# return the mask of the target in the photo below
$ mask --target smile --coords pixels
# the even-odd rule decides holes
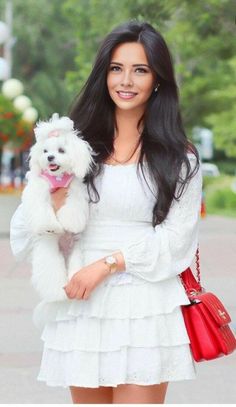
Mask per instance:
[[[137,94],[138,93],[133,92],[117,91],[118,96],[122,99],[130,99],[134,98]]]
[[[53,172],[58,170],[60,167],[59,165],[55,164],[50,164],[49,167],[50,171],[54,171]]]

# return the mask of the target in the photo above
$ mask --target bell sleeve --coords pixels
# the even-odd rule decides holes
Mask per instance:
[[[33,246],[41,235],[39,234],[34,234],[30,233],[26,226],[25,213],[23,209],[23,204],[21,203],[17,208],[12,217],[10,224],[10,242],[11,250],[17,261],[31,261],[31,255]],[[59,248],[66,257],[70,252],[71,248],[74,242],[79,240],[81,233],[74,234],[70,232],[66,232],[62,234],[58,242],[59,244]],[[47,232],[44,233],[47,234]]]
[[[26,260],[30,254],[35,238],[26,228],[26,223],[24,218],[23,207],[22,202],[17,208],[13,215],[11,219],[10,226],[10,244],[12,252],[17,261]]]
[[[198,245],[198,238],[202,189],[202,173],[200,165],[199,169],[186,185],[179,201],[173,200],[170,210],[165,220],[154,228],[152,227],[139,241],[129,241],[120,248],[123,255],[126,267],[126,272],[150,282],[156,282],[172,278],[180,273],[190,266],[194,258]],[[194,168],[196,161],[195,157],[192,153],[189,157],[191,167]]]

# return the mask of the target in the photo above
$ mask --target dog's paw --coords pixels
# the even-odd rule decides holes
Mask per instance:
[[[75,233],[80,233],[85,227],[87,219],[84,219],[84,217],[80,219],[78,215],[78,211],[73,217],[73,212],[69,212],[69,211],[62,207],[57,213],[57,217],[61,225],[63,225],[64,230],[68,232]]]
[[[63,227],[58,223],[53,223],[51,224],[46,224],[37,230],[37,233],[40,234],[63,234],[65,232]]]
[[[63,226],[65,231],[68,232],[72,233],[74,234],[79,233],[84,229],[79,226],[78,225],[65,222],[64,221]]]

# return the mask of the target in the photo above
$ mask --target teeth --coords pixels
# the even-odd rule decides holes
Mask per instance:
[[[136,94],[135,93],[127,92],[117,92],[120,93],[122,95],[128,96],[132,96]]]

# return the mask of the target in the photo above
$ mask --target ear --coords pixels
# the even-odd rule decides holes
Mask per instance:
[[[72,160],[71,166],[73,171],[76,176],[80,178],[84,178],[91,168],[94,161],[92,155],[93,154],[94,154],[92,149],[88,142],[84,140],[80,137],[72,134],[69,142],[69,146]]]
[[[30,172],[31,170],[34,174],[39,175],[41,171],[41,169],[39,165],[38,159],[39,149],[37,143],[31,147],[29,157],[29,164]]]

